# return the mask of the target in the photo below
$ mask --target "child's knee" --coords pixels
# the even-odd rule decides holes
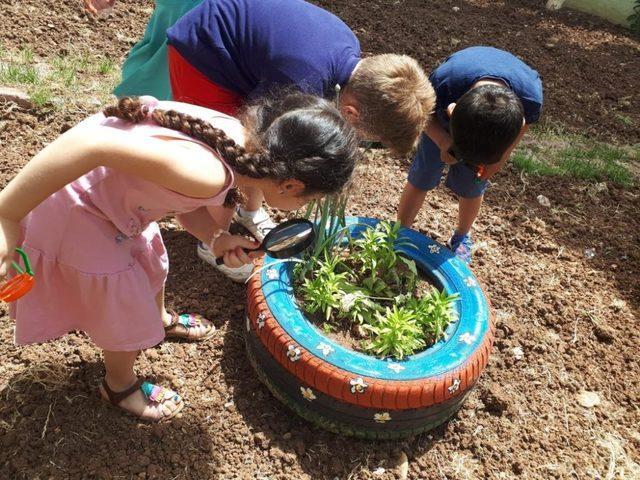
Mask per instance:
[[[460,165],[456,164],[450,168],[445,184],[446,187],[448,188],[459,197],[471,199],[473,198],[482,197],[489,185],[489,180],[478,180],[475,173],[469,168],[464,165]]]

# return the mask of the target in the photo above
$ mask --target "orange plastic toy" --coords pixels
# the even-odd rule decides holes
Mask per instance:
[[[22,297],[32,289],[35,281],[33,272],[27,255],[21,248],[17,248],[16,250],[22,258],[26,269],[24,271],[16,262],[12,262],[12,266],[18,273],[16,276],[0,285],[0,300],[6,302],[12,302]]]

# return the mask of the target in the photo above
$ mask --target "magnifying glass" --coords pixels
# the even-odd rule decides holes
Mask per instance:
[[[34,276],[27,254],[21,248],[17,248],[16,250],[22,258],[25,266],[24,270],[14,261],[11,266],[19,273],[9,280],[0,284],[0,301],[8,302],[12,302],[22,297],[32,289],[35,281]]]
[[[255,249],[244,249],[248,252],[255,251],[263,251],[267,253],[272,257],[278,259],[282,259],[291,257],[301,253],[313,243],[315,236],[314,226],[311,221],[304,219],[291,219],[278,225],[267,233],[260,246]],[[223,257],[219,257],[215,260],[217,265],[223,264]]]

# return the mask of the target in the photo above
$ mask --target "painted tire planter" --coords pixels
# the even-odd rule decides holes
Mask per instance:
[[[384,360],[348,349],[328,338],[306,318],[296,303],[292,286],[292,263],[282,263],[267,256],[264,260],[264,269],[249,280],[246,338],[248,356],[258,375],[275,396],[305,419],[334,432],[361,437],[387,439],[416,435],[438,426],[455,414],[487,364],[492,345],[494,327],[489,303],[472,272],[446,248],[414,230],[402,229],[400,239],[409,239],[418,250],[405,247],[398,249],[414,260],[419,269],[449,293],[460,293],[460,298],[455,304],[457,319],[449,325],[444,338],[428,349],[399,361]],[[349,227],[353,236],[357,236],[367,226],[375,226],[379,220],[360,217],[348,218]]]

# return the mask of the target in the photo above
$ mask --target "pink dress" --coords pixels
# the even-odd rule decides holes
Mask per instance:
[[[73,330],[85,331],[99,348],[112,351],[132,351],[153,346],[164,338],[164,329],[155,297],[163,286],[168,272],[168,258],[156,221],[167,215],[192,211],[202,206],[221,205],[233,181],[233,172],[229,169],[227,187],[213,198],[201,199],[187,197],[140,178],[100,166],[50,196],[23,220],[24,238],[22,245],[30,257],[36,280],[33,290],[12,305],[12,317],[16,319],[15,339],[18,344],[42,342],[59,337]],[[74,128],[79,129],[97,125],[128,131],[137,141],[144,142],[145,138],[161,136],[199,142],[183,134],[148,122],[135,125],[97,113]],[[159,108],[177,110],[206,119],[226,116],[208,109],[174,102],[160,102]]]

